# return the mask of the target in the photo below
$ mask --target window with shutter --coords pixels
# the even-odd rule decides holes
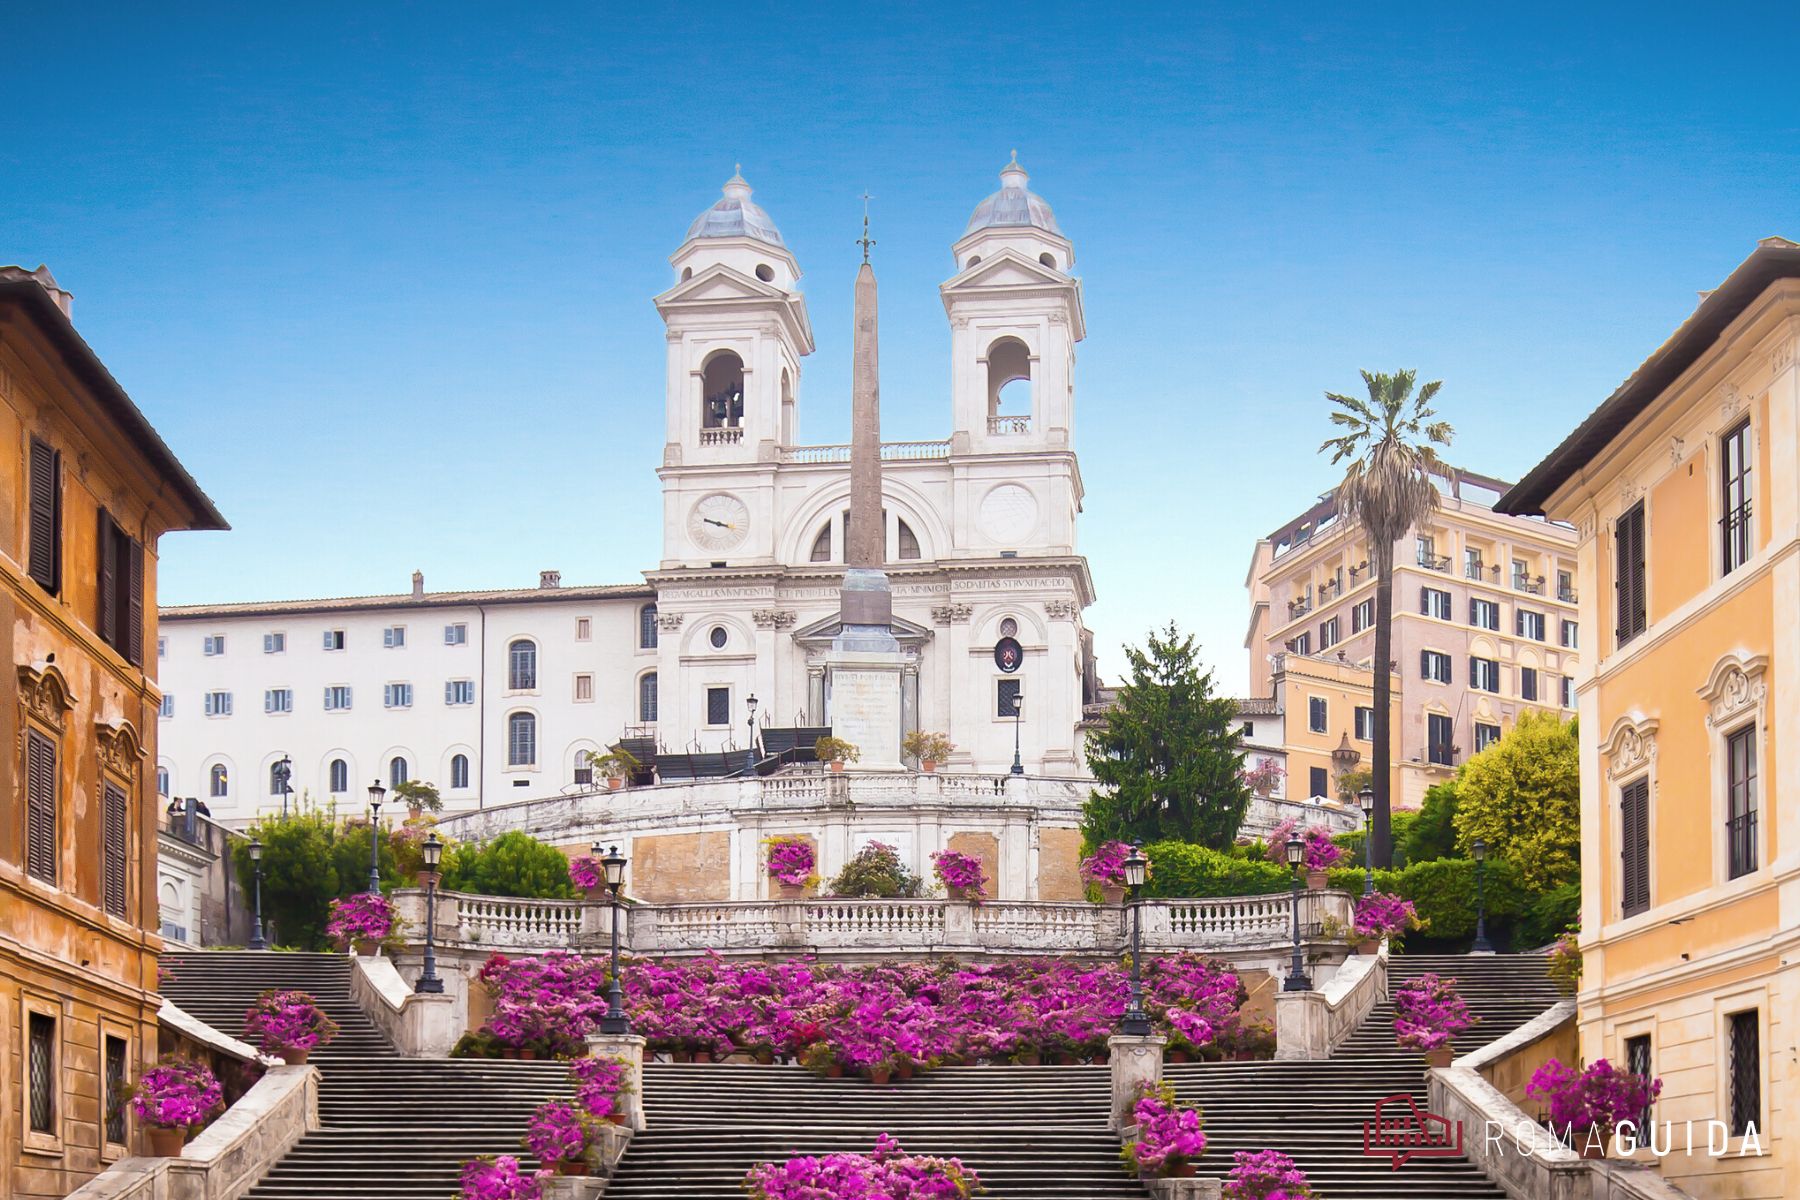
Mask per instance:
[[[128,805],[125,791],[109,781],[105,784],[103,895],[105,911],[123,919],[127,913],[128,838]]]
[[[1639,779],[1627,785],[1621,792],[1621,839],[1622,843],[1621,904],[1622,916],[1629,917],[1649,909],[1649,845],[1648,812],[1649,787],[1647,779]]]
[[[1645,509],[1641,501],[1620,517],[1615,527],[1615,584],[1617,604],[1617,643],[1622,646],[1647,628],[1647,604],[1645,546]]]
[[[118,531],[110,515],[103,508],[98,515],[98,534],[97,627],[100,638],[108,644],[117,647],[119,640],[118,593],[116,570]]]
[[[126,539],[126,585],[128,589],[123,615],[126,624],[125,635],[121,649],[130,663],[142,667],[144,655],[144,602],[145,598],[144,549],[143,544],[135,539]]]
[[[51,884],[57,883],[57,752],[55,742],[35,729],[27,730],[27,846],[27,870],[32,876]]]
[[[46,442],[33,437],[30,443],[29,526],[28,574],[46,591],[55,594],[60,589],[61,543],[61,513],[60,454]]]

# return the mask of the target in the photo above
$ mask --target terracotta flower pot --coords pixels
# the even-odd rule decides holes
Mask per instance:
[[[1356,948],[1356,953],[1360,955],[1374,955],[1378,953],[1380,943],[1378,939],[1366,938],[1359,941]]]
[[[843,760],[832,760],[829,765],[831,771],[835,773],[843,773],[846,769],[846,762]]]
[[[1196,1173],[1196,1166],[1192,1161],[1166,1162],[1162,1175],[1167,1178],[1187,1178],[1194,1177]]]
[[[1608,1156],[1608,1151],[1613,1139],[1613,1130],[1608,1127],[1595,1127],[1591,1126],[1575,1131],[1574,1148],[1583,1160],[1605,1160]]]
[[[616,776],[607,778],[607,789],[610,791],[622,790],[625,781],[623,777]]]
[[[371,940],[365,939],[356,939],[351,947],[357,956],[367,957],[375,954],[379,948],[379,944]]]
[[[1017,1065],[1030,1066],[1034,1067],[1040,1065],[1041,1061],[1041,1054],[1035,1051],[1025,1053],[1021,1053],[1014,1058]]]
[[[1425,1055],[1428,1066],[1438,1068],[1446,1068],[1450,1066],[1455,1056],[1455,1052],[1452,1046],[1446,1045],[1427,1051]]]
[[[914,1068],[912,1063],[903,1061],[896,1066],[895,1073],[895,1077],[902,1082],[910,1080],[914,1074]]]
[[[887,1066],[869,1068],[868,1078],[871,1083],[877,1086],[884,1086],[889,1083],[892,1075],[892,1068]]]
[[[167,1128],[151,1126],[146,1129],[151,1155],[155,1157],[181,1157],[188,1132],[184,1127]]]
[[[935,760],[925,759],[921,761],[921,767],[924,773],[929,774],[935,774],[937,769],[938,764]]]
[[[1189,1053],[1185,1050],[1176,1049],[1167,1051],[1166,1059],[1169,1063],[1182,1064],[1189,1062]]]
[[[559,1176],[587,1176],[589,1172],[589,1164],[585,1158],[561,1160],[554,1165],[554,1172]]]
[[[777,880],[777,884],[779,896],[784,899],[798,899],[804,897],[806,889],[804,884],[793,884]]]
[[[692,1057],[692,1061],[697,1064],[711,1064],[714,1060],[714,1056],[711,1050],[695,1050]]]
[[[408,805],[408,819],[415,822],[423,817],[423,810],[422,806],[412,805]]]
[[[973,893],[971,889],[951,886],[947,888],[948,898],[954,901],[965,902],[973,900]]]
[[[310,1055],[310,1049],[288,1049],[282,1051],[280,1056],[287,1065],[302,1065],[306,1063]]]
[[[1309,890],[1324,890],[1328,883],[1328,874],[1323,871],[1307,870],[1306,875],[1307,886]]]
[[[612,1112],[605,1117],[605,1121],[609,1124],[620,1126],[626,1125],[626,1115],[622,1112]]]
[[[523,1061],[533,1061],[536,1057],[534,1048],[521,1047],[518,1052],[519,1059]]]
[[[1231,1057],[1232,1061],[1245,1062],[1256,1061],[1258,1057],[1257,1053],[1252,1050],[1239,1050],[1232,1053]]]
[[[834,1079],[842,1078],[844,1073],[842,1065],[838,1063],[831,1063],[826,1070],[826,1077]]]
[[[1123,903],[1125,897],[1126,889],[1121,885],[1113,883],[1101,883],[1100,888],[1103,903],[1109,905],[1118,905]]]

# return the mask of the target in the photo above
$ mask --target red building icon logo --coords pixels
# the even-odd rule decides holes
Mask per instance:
[[[1409,1160],[1416,1157],[1461,1157],[1463,1153],[1463,1125],[1420,1108],[1412,1095],[1401,1093],[1381,1099],[1376,1103],[1374,1120],[1363,1124],[1363,1150],[1365,1157],[1391,1157],[1393,1170],[1397,1170]]]

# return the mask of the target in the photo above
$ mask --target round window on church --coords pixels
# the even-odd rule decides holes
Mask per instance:
[[[722,626],[715,626],[711,631],[709,637],[710,643],[714,649],[722,649],[727,645],[728,635],[727,630]]]
[[[1014,619],[1009,617],[1002,620],[999,627],[1000,633],[1002,637],[1016,637],[1018,630],[1018,622]]]
[[[755,274],[758,279],[764,282],[773,282],[774,278],[774,270],[767,264],[758,264],[755,269]]]

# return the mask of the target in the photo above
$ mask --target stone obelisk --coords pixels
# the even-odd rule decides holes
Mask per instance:
[[[892,603],[889,583],[882,566],[885,558],[878,375],[877,281],[868,259],[868,218],[865,210],[862,264],[856,277],[854,295],[853,394],[850,509],[846,537],[846,571],[840,594],[840,626],[828,662],[828,708],[834,735],[859,746],[859,769],[899,771],[902,716],[902,656],[891,629]]]

